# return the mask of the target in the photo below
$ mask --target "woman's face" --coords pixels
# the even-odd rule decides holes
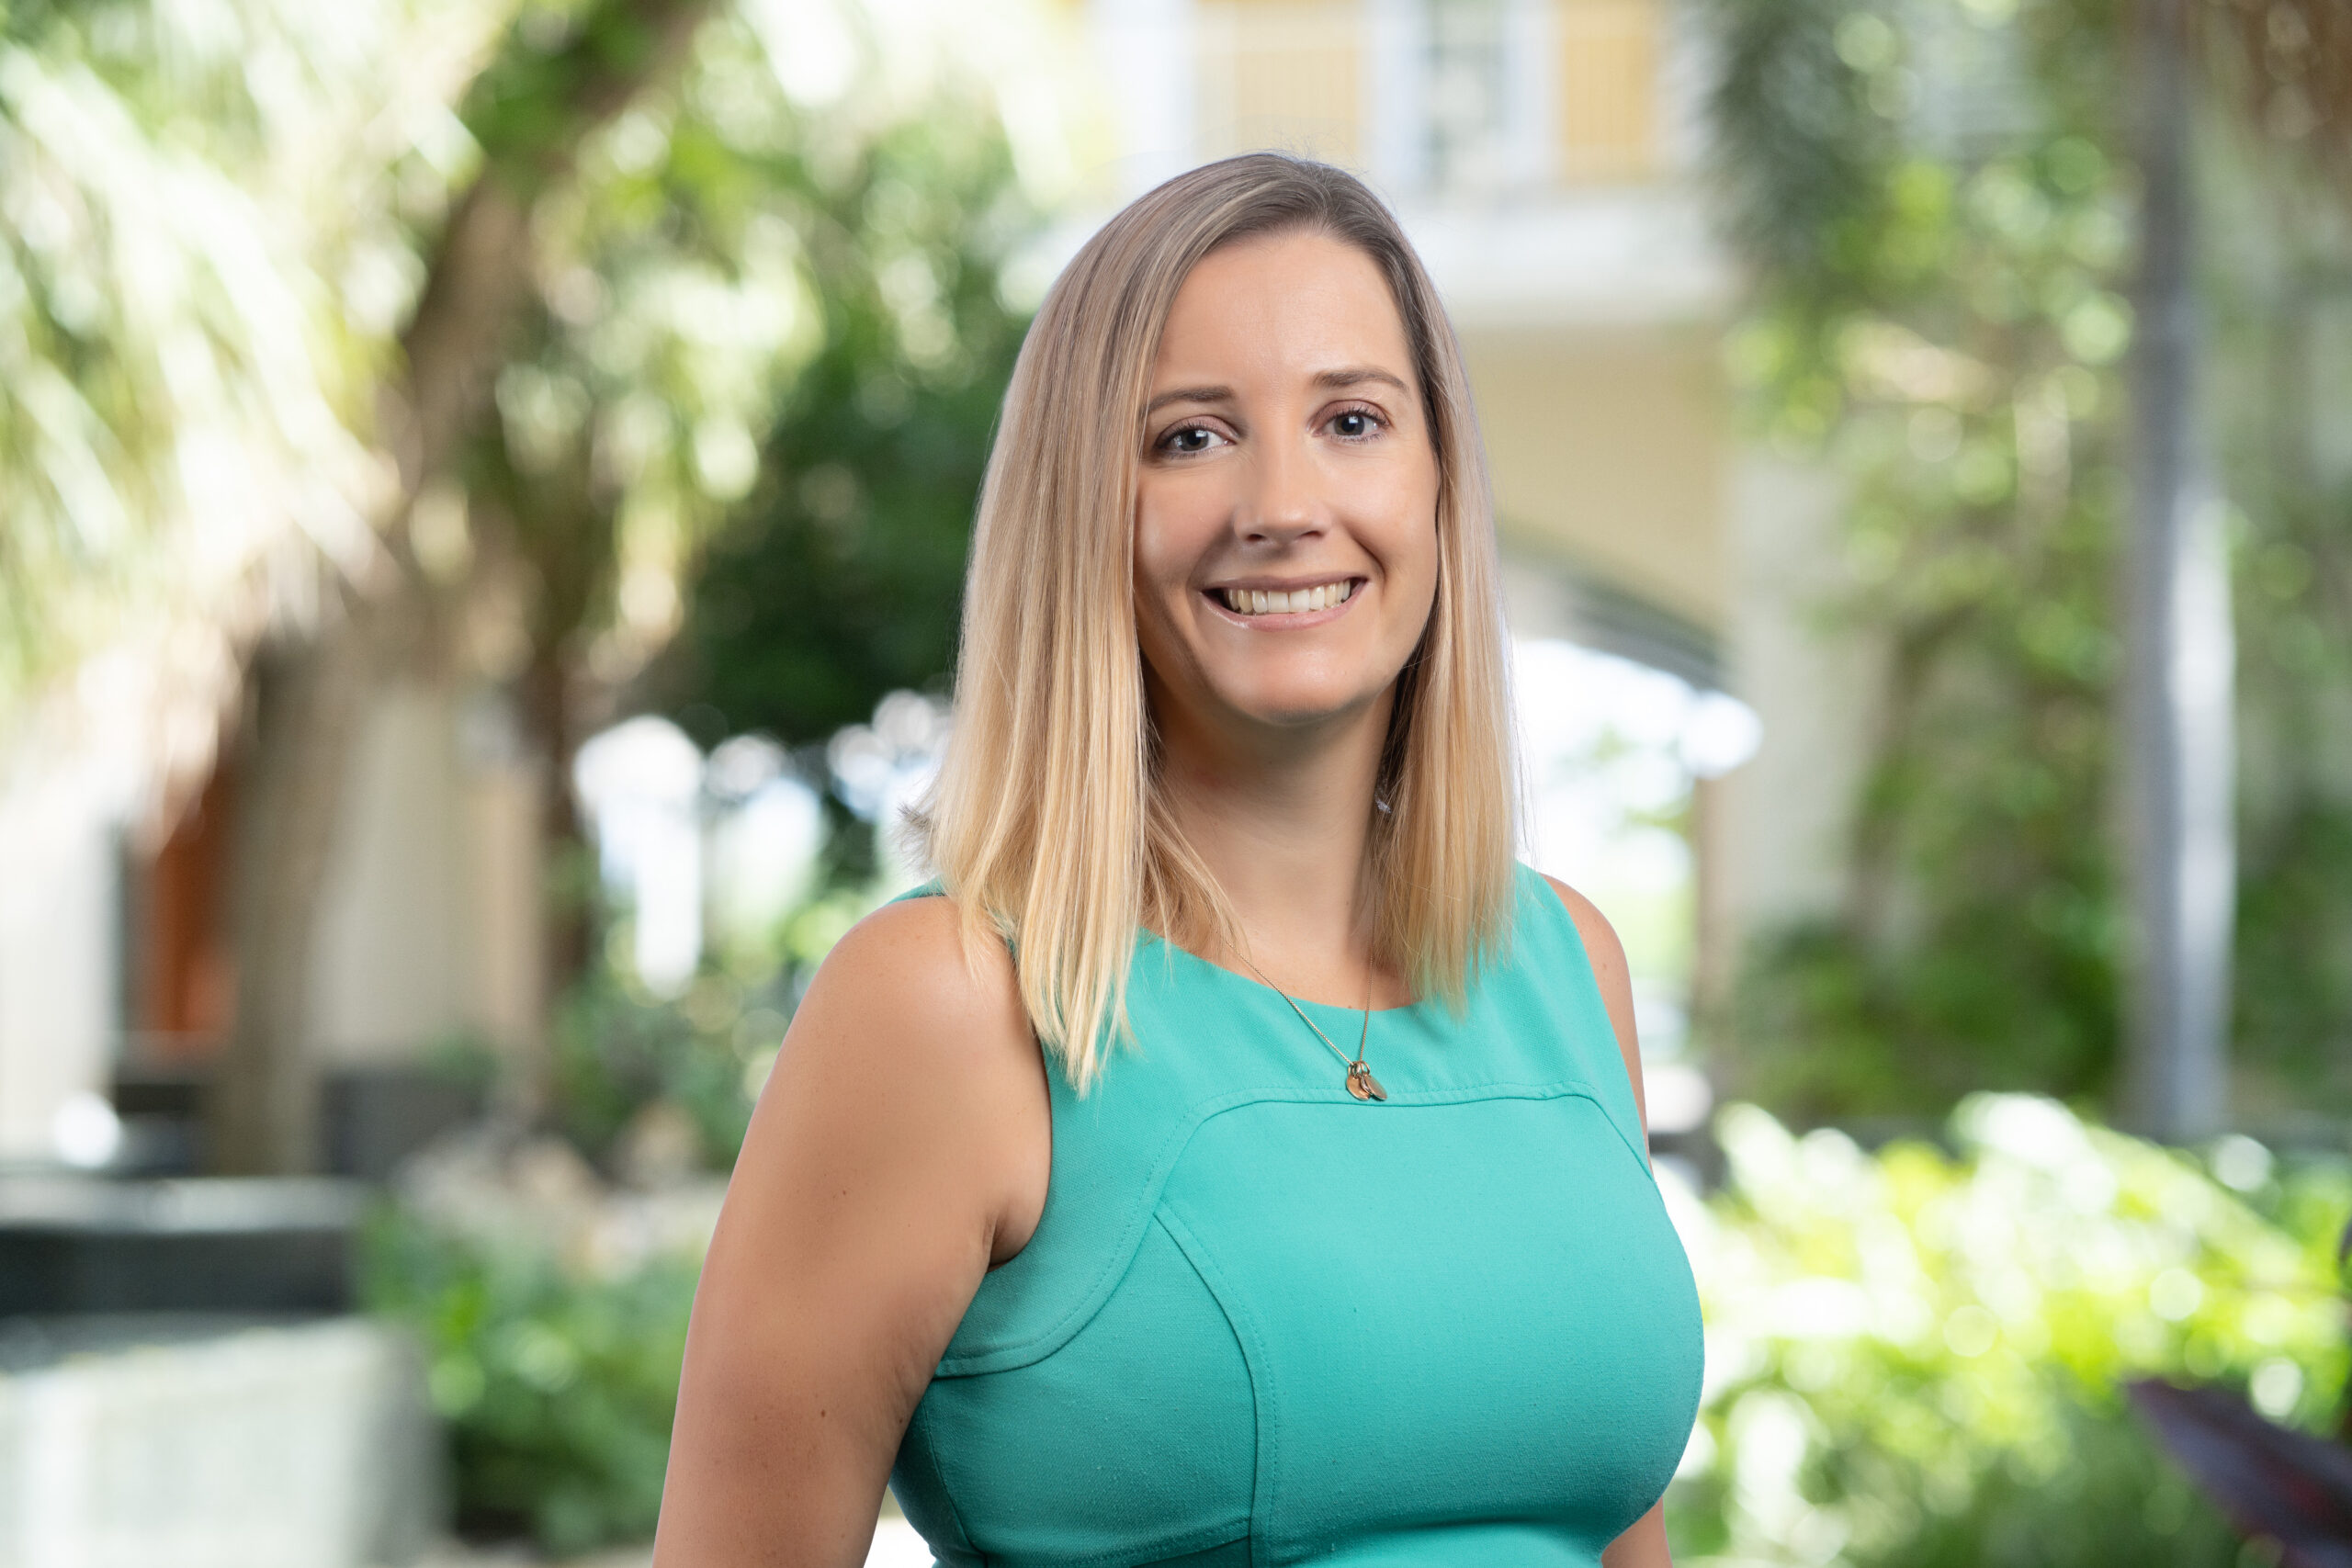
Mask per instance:
[[[1138,633],[1163,730],[1203,720],[1218,728],[1308,727],[1363,711],[1387,693],[1421,637],[1436,592],[1439,465],[1407,335],[1385,276],[1363,252],[1319,231],[1295,231],[1235,243],[1204,258],[1180,288],[1152,370],[1137,489],[1135,561]]]

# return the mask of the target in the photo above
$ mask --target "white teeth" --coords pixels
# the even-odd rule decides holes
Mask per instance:
[[[1246,615],[1257,615],[1311,613],[1340,604],[1352,596],[1353,581],[1348,581],[1295,591],[1272,591],[1229,589],[1220,591],[1221,599],[1229,610]]]

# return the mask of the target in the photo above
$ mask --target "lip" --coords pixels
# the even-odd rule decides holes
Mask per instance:
[[[1200,595],[1216,615],[1235,626],[1254,630],[1298,629],[1318,626],[1338,619],[1360,603],[1370,582],[1358,573],[1326,574],[1292,578],[1257,577],[1223,581],[1200,590]],[[1224,591],[1296,592],[1350,581],[1360,584],[1342,603],[1321,610],[1243,616],[1228,608],[1219,596]]]
[[[1211,593],[1226,591],[1297,592],[1332,584],[1366,581],[1362,573],[1344,572],[1293,577],[1257,576],[1218,581],[1204,587],[1204,592]]]

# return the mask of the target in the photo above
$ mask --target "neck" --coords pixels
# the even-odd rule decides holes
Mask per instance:
[[[1177,825],[1226,896],[1240,927],[1244,953],[1206,952],[1202,956],[1248,974],[1253,963],[1276,987],[1308,999],[1352,1007],[1363,1003],[1368,979],[1374,1006],[1395,1006],[1409,999],[1399,977],[1373,964],[1373,912],[1365,870],[1379,760],[1387,729],[1392,697],[1385,694],[1363,710],[1317,726],[1273,731],[1256,726],[1228,731],[1175,719],[1160,726],[1162,775]]]

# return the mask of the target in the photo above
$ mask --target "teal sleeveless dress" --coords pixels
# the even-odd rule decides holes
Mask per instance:
[[[1033,1568],[1261,1568],[1311,1560],[1354,1568],[1573,1564],[1586,1568],[1658,1498],[1684,1450],[1700,1396],[1702,1329],[1692,1276],[1648,1168],[1630,1082],[1577,929],[1549,886],[1521,868],[1512,945],[1476,982],[1462,1018],[1433,1002],[1372,1015],[1366,1057],[1390,1099],[1363,1103],[1347,1093],[1342,1065],[1272,989],[1142,934],[1126,995],[1136,1043],[1118,1047],[1086,1098],[1051,1071],[1052,1170],[1040,1224],[1023,1250],[985,1277],[905,1433],[891,1485],[941,1562]],[[1325,1033],[1352,1046],[1360,1013],[1302,1001]]]

